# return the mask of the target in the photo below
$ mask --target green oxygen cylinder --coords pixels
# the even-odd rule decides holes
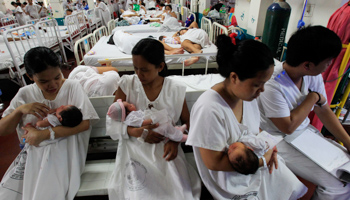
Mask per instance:
[[[289,4],[284,1],[286,0],[275,0],[274,3],[269,6],[267,10],[263,33],[262,40],[262,42],[268,46],[273,53],[275,58],[279,60],[282,52],[285,40],[286,33],[291,11],[291,8]]]

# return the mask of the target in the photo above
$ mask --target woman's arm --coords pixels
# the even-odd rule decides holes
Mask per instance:
[[[186,98],[184,101],[182,110],[180,118],[182,124],[186,124],[187,126],[188,131],[190,127],[190,115],[186,101]]]
[[[199,148],[201,156],[202,159],[205,166],[209,169],[215,171],[235,171],[232,166],[229,160],[228,156],[226,152],[219,151],[215,151],[203,148]],[[273,169],[274,164],[275,166],[276,170],[278,166],[277,159],[277,149],[270,149],[270,150],[266,152],[264,156],[269,169],[270,174],[271,173]],[[260,167],[264,166],[263,161],[260,157],[259,162],[259,167]]]
[[[128,126],[127,128],[127,132],[129,136],[136,137],[140,137],[144,131],[144,129],[146,129],[148,130],[148,134],[146,138],[145,137],[145,142],[151,143],[158,143],[164,140],[164,136],[151,130],[159,126],[159,124],[152,124],[154,125],[150,125],[138,128]],[[126,99],[126,95],[125,94],[119,86],[118,89],[117,89],[114,101],[115,102],[119,99],[121,99],[123,101],[127,100]]]
[[[32,114],[36,116],[37,118],[41,119],[41,118],[46,116],[49,111],[49,107],[47,105],[40,103],[34,102],[36,103],[24,104],[16,108],[12,113],[5,117],[0,120],[0,136],[2,136],[7,135],[16,131],[16,128],[21,119],[22,119],[23,115],[28,114]]]
[[[174,13],[176,12],[170,12],[170,14],[172,17],[177,18],[176,14]]]
[[[23,128],[27,133],[22,136],[22,138],[25,138],[25,142],[29,144],[30,145],[38,146],[42,141],[50,139],[50,131],[48,130],[37,130],[35,127],[31,126],[27,126]],[[88,120],[83,120],[78,126],[74,127],[70,127],[58,126],[51,129],[55,132],[55,139],[58,138],[70,136],[88,130],[90,125],[90,121]]]

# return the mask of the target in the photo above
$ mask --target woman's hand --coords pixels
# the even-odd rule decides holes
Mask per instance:
[[[176,158],[177,156],[179,143],[177,142],[176,142],[169,140],[164,146],[164,153],[163,158],[167,159],[166,160],[166,161],[170,161]]]
[[[153,129],[159,126],[158,122],[157,124],[145,126],[143,128],[148,130],[148,134],[145,139],[144,141],[148,143],[153,144],[158,143],[164,140],[165,138],[164,136],[152,130]]]
[[[30,145],[37,146],[43,141],[47,139],[48,135],[43,133],[47,130],[44,130],[44,131],[38,130],[33,126],[30,124],[28,124],[24,127],[21,128],[24,130],[25,130],[25,134],[22,136],[22,140],[23,138],[25,139],[25,143],[28,143]]]
[[[18,107],[18,108],[24,116],[24,114],[32,114],[36,116],[37,118],[41,119],[46,116],[50,109],[48,106],[42,103],[34,102],[35,103],[24,104]]]
[[[267,151],[264,156],[266,160],[267,166],[269,170],[270,175],[271,174],[273,170],[273,166],[275,165],[275,169],[279,168],[278,167],[277,152],[278,152],[276,146],[274,148]]]

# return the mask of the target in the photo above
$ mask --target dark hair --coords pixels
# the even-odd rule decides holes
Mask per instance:
[[[159,40],[162,41],[163,40],[165,36],[161,35],[163,36],[159,36]]]
[[[29,77],[32,77],[34,74],[39,73],[51,67],[61,67],[60,63],[59,58],[52,50],[46,47],[37,47],[30,49],[24,56],[24,63],[26,71]]]
[[[160,3],[159,5],[160,7],[164,7],[166,5],[164,3]]]
[[[132,55],[140,55],[146,60],[150,63],[156,66],[156,68],[159,68],[160,64],[164,62],[164,66],[163,70],[158,75],[163,77],[167,76],[167,64],[165,63],[164,48],[163,44],[157,40],[149,38],[146,38],[141,40],[136,44],[132,50]]]
[[[176,31],[176,35],[178,35],[179,36],[181,31],[184,30],[188,30],[188,28],[181,28],[177,33]]]
[[[299,65],[303,62],[307,61],[311,62],[316,65],[328,58],[334,58],[341,52],[342,44],[340,38],[332,31],[322,26],[309,26],[307,27],[295,32],[288,41],[287,48],[286,63],[290,65],[295,67]]]
[[[12,5],[17,5],[16,2],[12,1],[11,4]]]
[[[273,56],[269,48],[264,44],[260,42],[253,40],[247,40],[237,43],[237,45],[232,44],[231,38],[225,35],[219,35],[217,39],[217,44],[218,50],[216,59],[218,64],[218,71],[223,77],[228,78],[231,72],[235,72],[238,76],[241,81],[252,78],[256,77],[258,72],[267,70],[270,66],[274,64]]]
[[[72,10],[72,9],[67,9],[66,11],[74,12]]]
[[[251,174],[255,174],[259,167],[259,160],[255,153],[250,149],[246,147],[245,146],[246,159],[241,159],[236,163],[231,163],[232,166],[235,171],[242,174],[246,175]]]
[[[23,2],[23,5],[27,5],[27,2]]]
[[[82,122],[83,116],[80,110],[75,106],[71,106],[64,110],[59,113],[61,115],[62,119],[61,124],[64,126],[70,127],[74,127],[78,125]]]
[[[167,4],[166,6],[165,4],[165,10],[167,6],[168,7],[172,10],[172,6]]]

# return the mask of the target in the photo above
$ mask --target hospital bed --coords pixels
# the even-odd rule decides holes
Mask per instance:
[[[0,42],[0,49],[4,52],[0,54],[0,70],[3,71],[8,70],[5,74],[0,74],[0,79],[8,79],[12,81],[21,86],[26,85],[23,75],[25,74],[25,70],[23,64],[23,58],[25,53],[32,48],[40,46],[45,46],[54,50],[55,51],[61,51],[61,55],[63,56],[63,61],[66,62],[67,60],[65,54],[63,50],[63,46],[62,41],[59,35],[58,30],[57,21],[54,19],[39,22],[35,25],[31,24],[17,27],[12,29],[6,30],[3,34],[2,39]],[[14,40],[16,41],[10,41],[10,39]]]
[[[151,26],[150,22],[149,24],[132,25],[128,26],[118,26],[113,29],[112,29],[111,33],[113,33],[118,30],[122,30],[126,31],[130,33],[150,32],[158,32],[160,29],[160,27]],[[189,12],[189,15],[193,15],[195,19],[195,14],[191,12]]]
[[[74,47],[74,43],[82,37],[81,28],[81,27],[78,22],[78,19],[75,13],[74,15],[70,15],[65,17],[66,33],[67,34],[62,34],[62,38],[64,46],[68,49],[73,52]],[[64,28],[63,30],[65,30]]]
[[[110,159],[96,160],[90,160],[86,161],[85,167],[81,177],[81,183],[80,188],[76,196],[79,197],[101,195],[108,195],[108,188],[111,176],[115,167],[115,158]],[[104,97],[97,97],[89,98],[100,118],[100,121],[96,124],[92,126],[89,145],[88,153],[98,153],[117,152],[118,141],[111,140],[106,134],[106,114],[110,105],[114,102],[114,96],[106,96]],[[203,92],[224,79],[224,78],[217,74],[209,74],[207,75],[177,76],[170,76],[171,79],[178,80],[187,85],[186,94],[186,101],[189,111],[198,98]],[[194,160],[193,153],[185,153],[185,156],[189,164],[191,164],[196,170],[196,166]]]
[[[94,66],[100,66],[104,64],[109,65],[116,67],[121,71],[133,71],[133,67],[132,63],[131,56],[120,51],[116,45],[107,44],[108,39],[109,41],[110,36],[104,36],[98,41],[92,49],[96,53],[93,55],[84,55],[84,61],[85,65]],[[216,68],[216,63],[214,64],[217,49],[215,45],[211,43],[210,47],[204,48],[202,54],[198,54],[201,58],[198,63],[187,67],[192,69],[197,68],[204,68],[202,63],[207,63],[206,68]],[[169,69],[184,69],[183,61],[192,56],[197,56],[193,54],[189,54],[186,52],[185,54],[181,54],[173,55],[166,56],[166,61]],[[164,35],[170,37],[175,33],[173,32],[153,32],[151,33],[133,33],[137,36],[141,36],[146,38],[151,36],[155,39],[159,38],[160,35]],[[179,44],[176,45],[170,44],[168,45],[178,48],[182,46]],[[80,40],[76,43],[81,43],[85,41]]]
[[[19,24],[17,20],[14,16],[7,16],[9,17],[4,17],[0,19],[2,26],[7,26],[12,25],[17,23],[18,24]]]
[[[101,26],[102,26],[102,23],[101,18],[97,18],[95,15],[94,10],[87,10],[85,14],[88,20],[88,29],[89,33],[91,33],[96,29]]]
[[[89,52],[96,43],[101,37],[109,35],[108,34],[108,32],[105,26],[102,26],[94,31],[92,35],[91,33],[77,41],[74,46],[74,53],[77,65],[79,65],[83,64],[84,61],[82,59],[85,54]],[[84,41],[82,42],[79,41]]]

